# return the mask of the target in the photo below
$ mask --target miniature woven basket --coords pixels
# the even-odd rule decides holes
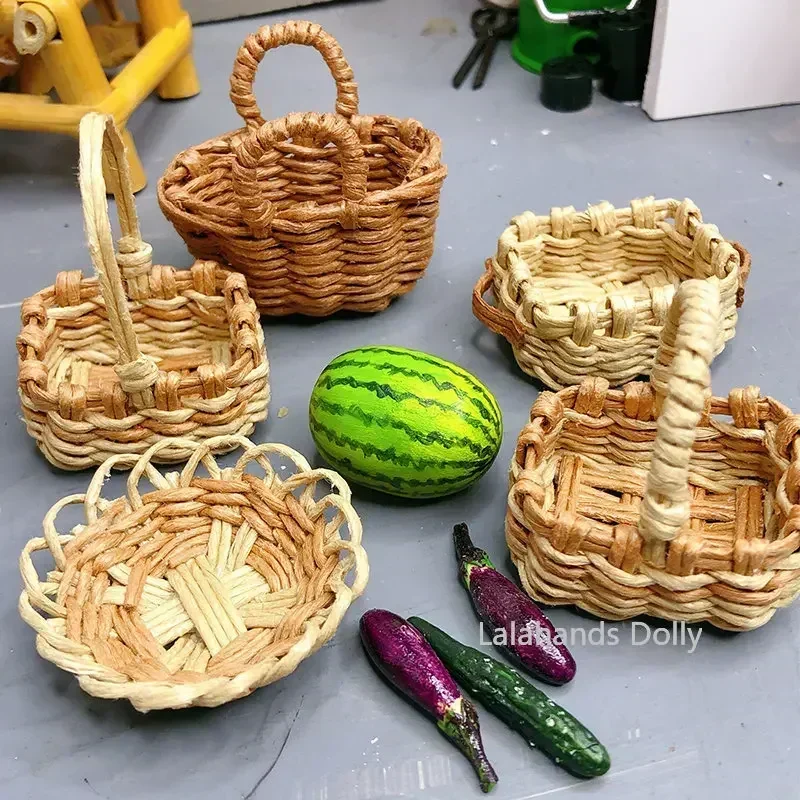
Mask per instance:
[[[411,290],[432,257],[440,191],[445,175],[439,138],[414,120],[380,116],[358,116],[358,89],[338,42],[317,25],[305,21],[266,26],[247,38],[236,57],[231,78],[231,99],[246,127],[186,150],[174,159],[157,185],[161,208],[197,258],[221,258],[246,275],[254,299],[263,314],[325,316],[340,310],[375,312],[385,309],[393,299]],[[337,86],[336,114],[295,114],[265,123],[253,94],[253,83],[259,64],[267,52],[288,43],[316,47],[328,65]]]
[[[527,593],[549,604],[574,604],[598,616],[616,620],[645,614],[670,620],[705,621],[729,630],[749,630],[769,621],[777,608],[789,604],[800,590],[800,417],[753,386],[732,391],[728,398],[709,397],[709,371],[721,313],[718,292],[711,281],[690,280],[681,285],[667,319],[651,380],[631,383],[612,391],[604,379],[590,378],[577,387],[540,395],[520,436],[512,466],[506,529],[508,546]]]
[[[720,348],[734,335],[738,308],[743,301],[745,283],[750,271],[750,256],[741,246],[724,240],[715,225],[704,224],[699,209],[689,200],[655,200],[651,197],[633,201],[630,208],[618,209],[604,202],[578,214],[573,207],[553,209],[548,217],[527,212],[515,218],[500,238],[496,256],[486,262],[486,270],[473,292],[473,312],[484,324],[510,342],[520,368],[553,390],[580,383],[585,377],[602,377],[615,387],[651,370],[661,331],[677,287],[686,279],[718,279],[722,305]],[[490,305],[483,297],[491,287],[497,306]]]
[[[141,239],[124,148],[111,117],[93,113],[83,118],[80,128],[80,182],[88,244],[97,278],[84,278],[80,271],[59,272],[55,284],[22,302],[22,330],[17,340],[19,355],[19,389],[26,428],[50,463],[65,469],[84,469],[119,453],[143,454],[153,443],[175,440],[156,452],[160,462],[186,461],[190,453],[185,440],[200,440],[224,434],[247,434],[267,415],[269,367],[257,311],[243,276],[225,271],[212,261],[198,262],[188,271],[152,265],[152,247]],[[115,256],[103,175],[103,160],[109,165],[122,233]]]
[[[167,442],[156,443],[143,456],[117,455],[98,468],[85,494],[70,495],[57,502],[44,518],[44,537],[28,541],[19,562],[24,585],[19,604],[21,616],[36,632],[36,646],[41,657],[76,675],[83,690],[100,698],[129,700],[139,711],[194,706],[216,706],[244,696],[287,675],[332,638],[350,604],[363,592],[368,578],[368,560],[361,544],[362,525],[351,503],[349,486],[336,472],[312,468],[301,454],[281,444],[256,445],[240,435],[200,443],[185,439],[179,444],[192,454],[182,472],[163,475],[152,466]],[[109,501],[100,496],[112,468],[131,467],[126,496]],[[86,521],[64,536],[56,528],[57,515],[75,503],[84,507]],[[221,469],[210,453],[235,448],[243,451],[234,467]],[[43,580],[38,574],[31,555],[48,549],[55,564]],[[294,472],[278,473],[274,460],[292,463]],[[152,483],[152,490],[140,494],[141,479]],[[246,470],[258,464],[265,474],[259,477]],[[335,491],[319,496],[326,483]]]

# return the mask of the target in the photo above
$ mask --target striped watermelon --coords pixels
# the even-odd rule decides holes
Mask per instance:
[[[349,351],[335,358],[322,372],[312,392],[309,411],[311,432],[320,453],[332,467],[354,482],[397,496],[420,498],[444,496],[459,491],[480,478],[494,462],[502,440],[502,415],[496,400],[484,384],[460,366],[429,354],[400,347],[372,346]]]

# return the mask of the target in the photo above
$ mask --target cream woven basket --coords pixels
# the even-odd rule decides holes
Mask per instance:
[[[499,240],[496,256],[486,262],[486,270],[473,292],[473,312],[483,323],[510,342],[520,368],[553,390],[577,384],[587,377],[602,377],[615,387],[651,370],[661,331],[677,287],[686,279],[718,279],[722,305],[720,348],[734,335],[738,308],[743,301],[744,287],[750,268],[750,256],[741,246],[724,239],[715,225],[704,223],[699,209],[689,200],[658,200],[651,197],[633,201],[629,208],[617,209],[605,202],[579,213],[572,207],[552,209],[547,217],[527,212],[515,218]],[[483,297],[490,287],[497,303],[493,307]]]
[[[713,356],[721,311],[716,282],[692,280],[681,285],[668,316],[651,381],[631,382],[613,391],[602,378],[589,378],[578,387],[541,394],[531,409],[530,421],[520,435],[512,465],[506,529],[508,545],[527,593],[549,604],[574,604],[605,619],[625,619],[645,614],[670,620],[705,621],[729,630],[749,630],[769,621],[777,608],[790,604],[800,590],[800,417],[753,386],[732,391],[727,399],[709,396],[709,365]]]
[[[77,676],[83,691],[105,699],[128,699],[139,711],[224,704],[288,675],[332,637],[353,600],[363,592],[368,578],[368,560],[361,544],[362,528],[345,481],[333,471],[311,468],[303,456],[281,444],[255,445],[241,435],[204,442],[178,441],[192,455],[181,473],[160,474],[152,465],[167,442],[156,443],[143,456],[117,455],[98,468],[86,492],[62,498],[44,517],[44,537],[29,540],[19,560],[24,586],[19,603],[21,616],[36,632],[36,648],[42,657]],[[100,495],[112,468],[131,467],[125,496],[108,501]],[[58,513],[70,505],[83,505],[86,521],[64,535],[56,529]],[[220,468],[210,453],[239,447],[241,454],[234,467]],[[49,573],[40,578],[31,556],[47,550],[53,560]],[[292,465],[293,472],[278,472],[278,461]],[[153,489],[142,493],[140,481],[149,481]],[[247,470],[260,466],[263,477]],[[328,483],[334,491],[320,491]]]
[[[159,462],[183,462],[191,455],[184,442],[238,433],[247,434],[266,416],[269,398],[269,367],[260,321],[243,276],[225,271],[214,261],[197,262],[187,271],[152,264],[152,247],[141,239],[124,146],[111,117],[91,112],[80,124],[80,184],[88,245],[97,278],[85,278],[80,271],[60,272],[53,285],[22,302],[22,331],[18,337],[20,397],[26,428],[50,463],[64,469],[85,469],[119,453],[143,454],[152,444],[172,441],[155,452]],[[103,166],[105,160],[123,234],[116,255],[108,213]]]

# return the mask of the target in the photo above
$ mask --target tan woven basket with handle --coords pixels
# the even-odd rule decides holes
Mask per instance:
[[[152,265],[152,248],[141,239],[124,147],[111,117],[93,113],[83,118],[80,128],[80,182],[88,245],[97,278],[84,278],[80,271],[59,272],[55,284],[22,302],[22,330],[17,340],[19,355],[19,389],[26,428],[50,462],[63,469],[84,469],[118,453],[144,453],[153,443],[174,440],[156,452],[160,462],[182,462],[190,456],[185,440],[200,440],[224,434],[247,434],[266,416],[269,397],[269,367],[257,311],[243,276],[226,271],[213,261],[197,262],[189,271]],[[122,232],[115,255],[103,174],[105,160]]]
[[[432,257],[441,186],[446,175],[439,138],[413,119],[358,115],[358,94],[352,71],[335,39],[314,23],[293,21],[264,27],[246,39],[234,61],[230,97],[246,126],[182,152],[170,163],[158,186],[159,205],[197,258],[221,258],[246,275],[253,297],[262,313],[272,315],[300,314],[323,317],[340,310],[375,312],[385,309],[392,299],[411,290]],[[269,122],[264,121],[253,94],[253,80],[266,52],[291,43],[317,48],[331,71],[337,87],[336,114],[294,114]]]
[[[351,603],[363,592],[369,574],[360,521],[351,503],[349,486],[338,474],[324,469],[312,469],[302,455],[281,444],[254,445],[243,436],[228,436],[201,443],[183,439],[178,445],[192,454],[182,472],[163,475],[152,466],[169,442],[156,443],[143,456],[115,455],[97,470],[85,494],[67,496],[54,505],[44,519],[44,537],[29,540],[19,560],[24,586],[18,606],[23,619],[36,631],[36,646],[40,656],[78,677],[82,690],[97,697],[129,700],[139,711],[192,706],[218,706],[286,676],[332,638]],[[125,496],[109,501],[100,496],[111,469],[132,467]],[[60,511],[71,505],[83,505],[86,521],[67,534],[59,534],[55,524]],[[241,455],[233,467],[221,469],[210,453],[240,448]],[[54,562],[44,579],[38,575],[31,556],[46,549]],[[279,461],[290,463],[292,471],[278,472]],[[152,483],[152,490],[142,492],[140,481]],[[247,471],[260,466],[263,477]],[[334,492],[319,492],[328,483]]]
[[[652,378],[611,391],[603,378],[589,378],[579,386],[540,395],[520,436],[512,466],[506,528],[507,542],[527,593],[549,604],[574,604],[600,617],[617,620],[645,614],[670,620],[705,621],[730,630],[749,630],[769,621],[777,608],[791,603],[800,589],[800,417],[753,386],[732,391],[727,399],[709,396],[709,366],[713,357],[721,310],[716,282],[693,280],[683,283],[668,314]]]
[[[579,213],[572,207],[552,209],[547,217],[527,212],[515,218],[499,240],[496,256],[486,262],[486,270],[473,292],[473,310],[478,319],[510,342],[520,368],[554,390],[578,384],[586,377],[602,377],[615,387],[651,370],[661,331],[677,287],[686,279],[718,279],[722,305],[720,350],[734,335],[738,308],[743,303],[745,283],[750,271],[750,256],[740,245],[726,241],[714,225],[704,223],[699,209],[689,200],[657,200],[651,197],[633,201],[629,208],[617,209],[605,202]],[[483,297],[490,287],[497,303],[493,307]]]

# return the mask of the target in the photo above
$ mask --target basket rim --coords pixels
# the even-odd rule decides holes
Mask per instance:
[[[498,277],[496,269],[497,263],[495,258],[490,259],[493,272],[491,286],[497,300],[495,307],[498,312],[506,316],[509,322],[521,328],[520,339],[528,336],[550,340],[572,339],[579,312],[579,303],[570,303],[570,316],[565,317],[551,312],[551,305],[538,301],[530,305],[527,314],[524,304],[516,302],[507,303],[502,292],[495,292],[495,286],[508,276]],[[635,335],[641,335],[643,323],[636,323],[631,331],[625,337],[612,337],[607,333],[613,328],[615,312],[613,294],[606,293],[602,308],[595,308],[595,327],[590,340],[595,343],[598,339],[609,340],[616,339],[622,342]],[[740,280],[737,268],[719,281],[722,295],[728,295],[735,299]],[[649,297],[633,301],[632,307],[636,316],[650,312],[654,307],[652,292]],[[541,337],[536,330],[544,325],[558,325],[564,329],[560,336]],[[476,291],[483,290],[483,281],[479,280],[475,287]],[[700,276],[701,280],[718,280],[712,276]],[[626,312],[631,308],[630,303],[625,303]],[[597,329],[603,329],[603,333],[597,334]]]
[[[167,301],[180,297],[187,298],[187,291],[203,295],[194,286],[203,279],[201,272],[210,266],[213,270],[214,294],[205,296],[226,300],[225,317],[228,324],[229,344],[235,359],[224,373],[225,393],[241,388],[252,382],[268,375],[269,367],[256,305],[249,294],[245,277],[241,274],[225,269],[215,262],[207,260],[196,260],[190,268],[182,269],[154,264],[145,277],[161,279],[164,270],[170,270],[174,281],[188,283],[187,287],[178,287],[173,298],[146,297],[128,301],[129,307],[138,308],[150,301]],[[59,413],[59,394],[46,388],[51,369],[43,359],[37,357],[37,344],[41,341],[42,357],[56,342],[45,347],[46,331],[53,320],[49,312],[54,309],[79,307],[91,302],[95,308],[105,308],[97,276],[84,276],[79,270],[60,271],[55,282],[23,301],[21,314],[23,327],[17,339],[20,370],[25,363],[41,365],[42,371],[37,381],[20,379],[20,392],[31,403],[31,410]],[[80,275],[78,303],[57,304],[58,280],[76,278]],[[194,367],[188,375],[181,375],[176,387],[179,397],[184,393],[203,394],[202,384]],[[86,390],[86,412],[104,412],[102,393],[98,390]],[[118,376],[109,376],[109,383],[115,391],[120,384]],[[88,307],[84,313],[93,313]]]
[[[524,243],[542,237],[560,241],[568,241],[576,237],[568,234],[589,233],[600,235],[610,235],[621,228],[633,228],[640,231],[660,231],[662,223],[672,219],[669,229],[674,229],[691,240],[695,240],[699,232],[708,227],[718,231],[715,224],[704,222],[701,210],[689,197],[679,200],[675,198],[658,199],[650,196],[632,200],[628,206],[618,208],[607,201],[588,205],[586,209],[580,211],[572,206],[550,208],[550,213],[543,215],[528,210],[514,216],[498,240],[498,244]],[[719,233],[708,242],[711,247],[715,241],[728,241]],[[641,213],[644,206],[649,208],[649,215]],[[636,224],[637,215],[642,224]]]
[[[653,202],[653,227],[636,225],[634,207],[616,208],[606,202],[590,207],[584,212],[577,212],[571,207],[564,209],[552,209],[550,215],[537,215],[529,211],[516,216],[498,239],[497,251],[485,264],[492,273],[490,283],[496,298],[498,310],[512,318],[525,330],[519,334],[540,338],[537,329],[543,325],[556,326],[562,330],[559,336],[546,338],[573,338],[580,305],[592,305],[595,317],[594,330],[602,329],[606,335],[614,325],[614,293],[605,289],[602,306],[595,303],[584,304],[576,300],[553,304],[540,297],[524,303],[513,298],[524,283],[535,289],[540,277],[532,274],[527,261],[519,255],[519,248],[533,241],[567,242],[584,240],[577,236],[553,236],[554,216],[570,213],[573,217],[571,234],[586,233],[609,235],[626,227],[639,231],[652,230],[676,237],[683,237],[694,246],[701,240],[703,260],[709,265],[709,273],[697,275],[700,279],[719,279],[723,295],[731,290],[739,307],[743,301],[744,285],[749,274],[750,255],[741,244],[724,238],[715,225],[703,222],[700,211],[691,200],[645,198],[637,203]],[[634,301],[636,316],[654,310],[652,290],[648,297]],[[614,217],[615,221],[606,232],[601,215]],[[552,307],[569,309],[569,316],[551,312]],[[629,336],[637,333],[642,323],[635,323]],[[483,286],[483,276],[476,285],[476,291]],[[593,332],[591,338],[594,342],[601,335]],[[564,231],[563,220],[557,224]]]
[[[698,428],[729,433],[733,430],[741,431],[742,438],[754,441],[758,438],[747,434],[765,434],[759,446],[777,470],[774,482],[776,489],[775,498],[786,520],[781,538],[765,543],[764,569],[742,573],[721,570],[680,575],[650,564],[642,564],[639,572],[672,589],[690,590],[713,583],[723,582],[740,588],[757,589],[765,586],[773,570],[800,569],[800,502],[793,502],[790,495],[797,497],[800,487],[787,488],[787,478],[791,469],[794,482],[800,477],[800,448],[794,448],[794,440],[800,430],[800,416],[794,415],[788,407],[771,397],[761,395],[757,386],[732,390],[728,397],[710,396]],[[556,392],[543,391],[531,408],[530,422],[520,433],[511,466],[508,508],[533,535],[544,536],[553,548],[551,538],[537,531],[536,527],[553,531],[560,523],[585,525],[597,534],[598,529],[593,519],[582,514],[579,507],[573,512],[558,514],[544,508],[542,495],[531,481],[527,454],[532,453],[537,469],[555,456],[543,455],[544,437],[557,436],[556,429],[569,411],[587,425],[597,429],[622,417],[638,424],[650,424],[654,431],[657,418],[652,387],[649,381],[633,381],[618,389],[608,389],[606,381],[594,378]],[[593,551],[590,559],[603,561],[604,570],[629,582],[636,574],[616,566],[601,554]],[[749,420],[738,418],[741,401],[749,396],[758,417],[758,428],[748,424]],[[526,511],[531,508],[539,518],[532,527]],[[714,420],[715,416],[731,416],[733,423],[721,423]],[[642,413],[643,408],[651,408],[653,413]]]
[[[375,207],[408,201],[403,195],[410,189],[426,186],[431,194],[439,192],[448,170],[442,159],[442,144],[439,135],[413,118],[398,118],[386,115],[356,115],[346,120],[356,131],[363,147],[372,144],[373,126],[390,125],[400,128],[413,126],[415,135],[423,135],[424,147],[416,149],[418,160],[431,159],[433,166],[424,168],[420,175],[404,181],[388,190],[368,191],[363,200],[358,203],[359,207]],[[206,148],[213,149],[215,159],[224,159],[233,154],[225,151],[236,138],[248,133],[253,129],[243,126],[184,149],[170,161],[157,183],[157,197],[160,207],[170,219],[198,220],[211,230],[225,231],[241,229],[250,230],[241,219],[230,225],[208,220],[202,213],[186,210],[171,196],[177,191],[185,191],[188,184],[203,175],[192,175],[190,168],[183,162]],[[277,211],[275,219],[297,222],[298,207],[304,207],[303,221],[308,220],[308,208],[315,208],[321,217],[327,217],[332,211],[341,207],[342,201],[321,204],[311,199]],[[223,179],[229,179],[229,172],[222,163],[209,168],[209,172],[218,169],[224,170]]]
[[[230,471],[235,476],[254,460],[261,464],[272,453],[291,459],[296,467],[295,473],[276,475],[272,466],[261,481],[269,492],[274,492],[273,482],[303,484],[292,480],[301,475],[311,487],[321,480],[330,484],[332,492],[313,502],[315,508],[335,506],[343,518],[329,544],[335,541],[347,555],[338,564],[327,580],[334,597],[324,622],[305,620],[301,638],[282,656],[258,663],[232,676],[213,676],[189,682],[171,682],[167,680],[137,680],[97,661],[88,646],[52,630],[50,620],[66,617],[67,608],[50,599],[60,589],[40,578],[31,558],[34,552],[49,549],[57,569],[63,569],[66,562],[62,547],[84,533],[86,525],[78,533],[58,534],[55,525],[58,513],[69,505],[83,504],[92,536],[103,533],[102,521],[105,511],[123,499],[134,509],[145,499],[134,487],[143,474],[153,482],[155,474],[166,484],[165,475],[153,467],[151,460],[167,443],[155,444],[142,456],[120,455],[109,458],[96,470],[86,492],[67,496],[56,502],[46,514],[43,522],[44,536],[29,539],[20,555],[20,569],[24,586],[19,599],[19,611],[22,618],[36,633],[37,650],[44,659],[77,676],[82,689],[91,695],[109,699],[129,699],[139,711],[202,705],[215,706],[246,695],[293,672],[303,660],[323,646],[334,635],[350,605],[363,593],[369,574],[367,555],[361,542],[363,531],[361,521],[352,504],[350,487],[339,474],[324,468],[313,469],[303,455],[287,445],[272,443],[256,445],[244,435],[218,436],[201,443],[183,439],[181,444],[195,450],[177,479],[178,487],[192,482],[197,465],[205,464],[214,481],[214,470],[224,481]],[[132,467],[124,497],[109,502],[101,497],[103,483],[120,462]],[[230,449],[232,443],[244,451],[235,467],[220,471],[213,454],[216,449]],[[349,536],[346,540],[340,536],[342,524],[347,524]],[[344,579],[353,573],[353,586],[348,586]]]

